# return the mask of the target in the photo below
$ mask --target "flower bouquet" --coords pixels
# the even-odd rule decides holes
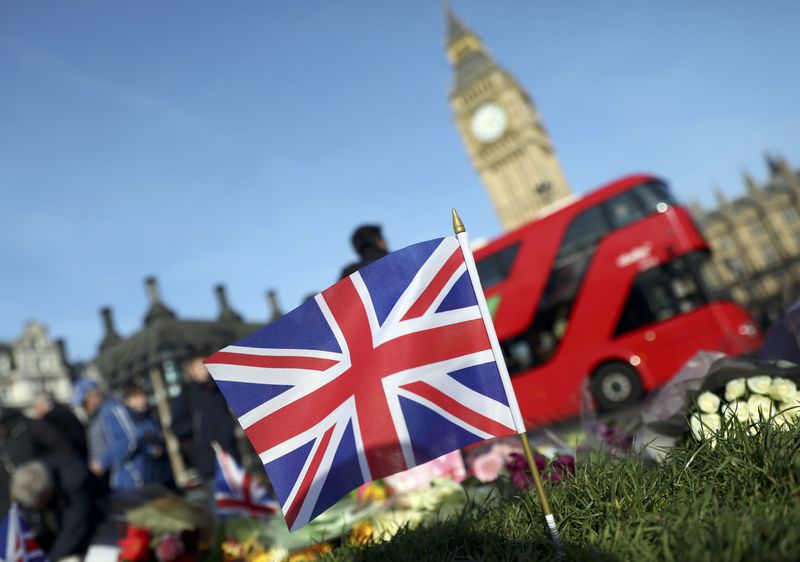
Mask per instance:
[[[120,562],[194,562],[210,545],[211,518],[209,513],[201,507],[190,503],[175,495],[165,495],[128,511],[126,516],[127,524],[126,534],[118,543],[121,549],[118,558]]]
[[[650,397],[642,412],[642,425],[635,438],[635,445],[656,461],[662,460],[667,451],[689,432],[700,438],[716,432],[722,427],[724,419],[735,418],[749,424],[761,418],[772,419],[778,413],[779,424],[797,418],[798,412],[790,402],[795,397],[791,392],[800,382],[800,368],[790,363],[761,361],[756,359],[729,357],[719,353],[699,352],[665,385]]]
[[[698,440],[709,438],[719,433],[723,425],[723,419],[730,420],[736,418],[741,424],[746,424],[751,433],[756,433],[759,426],[757,422],[768,421],[778,427],[788,428],[799,421],[800,401],[798,401],[797,383],[789,378],[765,375],[758,375],[729,380],[723,389],[714,392],[707,390],[698,395],[696,400],[697,410],[689,417],[689,423],[692,434]]]

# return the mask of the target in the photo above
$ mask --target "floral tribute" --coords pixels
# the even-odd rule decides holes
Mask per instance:
[[[723,420],[735,419],[748,426],[751,433],[757,433],[758,427],[754,422],[767,421],[778,427],[788,428],[800,421],[800,396],[795,382],[786,378],[762,375],[745,378],[739,378],[728,381],[724,388],[717,392],[703,391],[696,399],[697,411],[690,416],[689,423],[692,434],[698,440],[706,439],[719,433],[723,425]]]

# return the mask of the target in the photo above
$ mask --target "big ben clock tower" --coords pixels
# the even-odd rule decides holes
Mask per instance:
[[[449,96],[456,122],[472,162],[485,185],[496,212],[505,229],[512,229],[535,218],[542,209],[569,196],[571,192],[555,154],[550,140],[532,100],[508,72],[496,65],[476,34],[470,30],[445,6],[447,21],[447,54],[454,71],[454,82]]]

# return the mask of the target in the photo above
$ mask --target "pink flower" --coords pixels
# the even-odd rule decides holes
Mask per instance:
[[[175,560],[184,553],[184,545],[179,535],[165,535],[156,547],[155,552],[156,558],[161,562],[171,562]]]
[[[503,467],[504,460],[502,456],[491,454],[491,452],[474,459],[472,466],[472,471],[476,478],[482,482],[492,482],[498,478]]]

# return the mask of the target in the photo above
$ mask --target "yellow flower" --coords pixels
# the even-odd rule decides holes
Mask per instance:
[[[356,545],[363,545],[371,542],[375,530],[371,522],[367,520],[355,524],[352,529],[348,538],[348,543]]]
[[[330,543],[322,543],[320,544],[311,546],[303,550],[290,555],[287,562],[313,562],[318,560],[332,551],[333,547]]]

